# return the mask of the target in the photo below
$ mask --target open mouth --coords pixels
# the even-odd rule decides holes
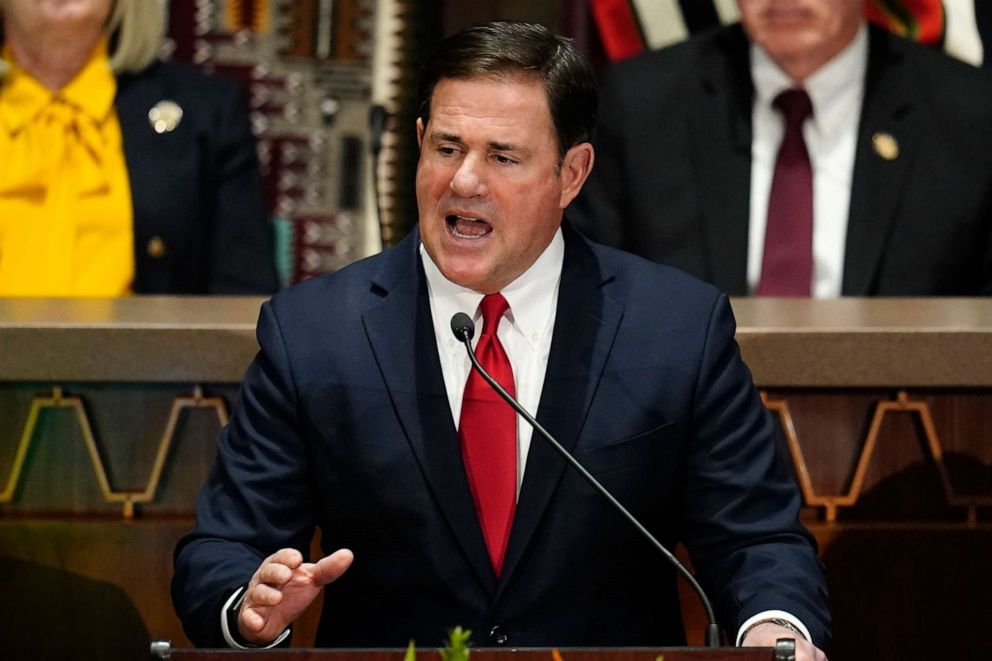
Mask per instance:
[[[466,239],[480,239],[492,232],[492,226],[484,220],[455,214],[451,214],[445,217],[445,221],[450,234],[457,238]]]
[[[766,21],[773,25],[778,24],[791,24],[802,23],[809,20],[809,13],[801,8],[782,8],[778,9],[770,9],[766,11],[765,16]]]

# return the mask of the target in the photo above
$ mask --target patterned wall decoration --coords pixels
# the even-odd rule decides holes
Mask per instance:
[[[425,22],[430,10],[410,0],[170,0],[167,56],[239,79],[246,87],[265,181],[266,197],[276,227],[279,268],[284,284],[292,284],[321,273],[333,271],[398,240],[409,227],[412,194],[405,183],[412,179],[411,159],[402,155],[412,144],[396,128],[398,122],[380,121],[370,128],[370,118],[406,117],[410,66],[416,65],[422,31],[417,26]],[[375,168],[373,152],[381,153],[380,167]],[[378,200],[374,191],[376,181],[382,181]]]

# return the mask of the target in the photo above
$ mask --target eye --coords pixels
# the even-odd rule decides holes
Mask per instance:
[[[501,154],[495,154],[493,157],[496,162],[503,165],[508,165],[517,163],[517,161],[505,155]]]
[[[457,153],[457,149],[454,147],[446,145],[442,145],[437,148],[438,153],[444,156],[451,156]]]

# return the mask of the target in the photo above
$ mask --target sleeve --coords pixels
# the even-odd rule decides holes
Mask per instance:
[[[811,635],[807,627],[793,615],[784,611],[779,611],[771,610],[769,611],[763,611],[750,617],[742,623],[738,631],[735,639],[734,646],[741,646],[744,638],[750,629],[760,624],[767,622],[771,622],[782,625],[792,629],[803,638],[808,641],[811,641]]]
[[[808,628],[814,644],[822,648],[829,642],[830,628],[826,586],[814,539],[798,519],[802,500],[793,475],[779,447],[776,429],[756,390],[734,339],[735,324],[727,297],[721,294],[712,310],[694,398],[693,429],[686,474],[686,546],[725,631],[737,632],[745,621],[762,611],[777,610],[790,613]]]
[[[255,139],[251,131],[248,108],[243,89],[232,81],[224,81],[231,82],[220,99],[212,130],[213,140],[210,150],[213,198],[210,256],[209,292],[216,294],[268,294],[278,290],[278,279],[275,264],[274,229],[266,211]]]
[[[219,617],[225,603],[233,592],[248,582],[264,558],[281,548],[294,547],[307,557],[315,526],[315,519],[306,449],[298,420],[296,393],[283,338],[270,302],[262,306],[258,327],[258,338],[261,349],[245,375],[231,421],[219,434],[217,459],[198,497],[195,527],[179,541],[174,556],[173,601],[188,637],[197,646],[226,647]]]
[[[256,645],[242,639],[237,629],[236,621],[245,597],[247,586],[242,586],[227,599],[220,615],[220,625],[225,642],[230,648],[247,650],[252,649],[272,649],[288,644],[291,634],[291,627],[287,627],[277,638],[267,645]]]

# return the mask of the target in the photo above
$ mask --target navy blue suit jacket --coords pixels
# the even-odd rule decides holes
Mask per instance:
[[[618,64],[604,82],[596,138],[596,164],[569,216],[591,238],[684,270],[733,295],[747,295],[747,254],[749,233],[753,88],[749,62],[749,41],[739,23]],[[852,179],[841,294],[852,296],[971,296],[992,294],[992,122],[992,74],[871,26],[865,88]],[[898,142],[898,154],[887,160],[874,147],[874,135],[887,134]]]
[[[132,195],[136,271],[134,285],[135,293],[174,294],[268,294],[278,289],[272,226],[266,215],[260,171],[243,91],[237,81],[206,73],[192,66],[169,62],[156,62],[140,73],[119,75],[116,101]],[[182,119],[173,131],[155,133],[147,114],[160,101],[173,101],[183,109]],[[149,250],[150,243],[165,250]]]
[[[199,498],[196,527],[177,546],[173,599],[189,636],[198,645],[223,645],[218,620],[223,601],[251,576],[265,556],[286,545],[306,552],[315,526],[321,527],[323,549],[352,548],[356,561],[343,577],[328,587],[317,643],[326,646],[404,646],[411,638],[423,645],[439,644],[447,628],[458,625],[474,630],[476,644],[486,645],[493,626],[514,646],[672,645],[684,641],[674,573],[653,548],[538,437],[532,441],[503,571],[494,576],[473,506],[442,377],[416,231],[394,249],[283,292],[262,307],[258,328],[261,350],[246,374],[232,422],[221,434],[218,460]],[[667,545],[684,542],[726,628],[732,636],[744,619],[764,609],[787,609],[808,624],[818,645],[830,637],[824,583],[812,541],[798,522],[800,499],[791,474],[777,453],[774,428],[738,352],[728,299],[714,288],[671,269],[587,241],[566,227],[564,262],[555,328],[537,419]]]

